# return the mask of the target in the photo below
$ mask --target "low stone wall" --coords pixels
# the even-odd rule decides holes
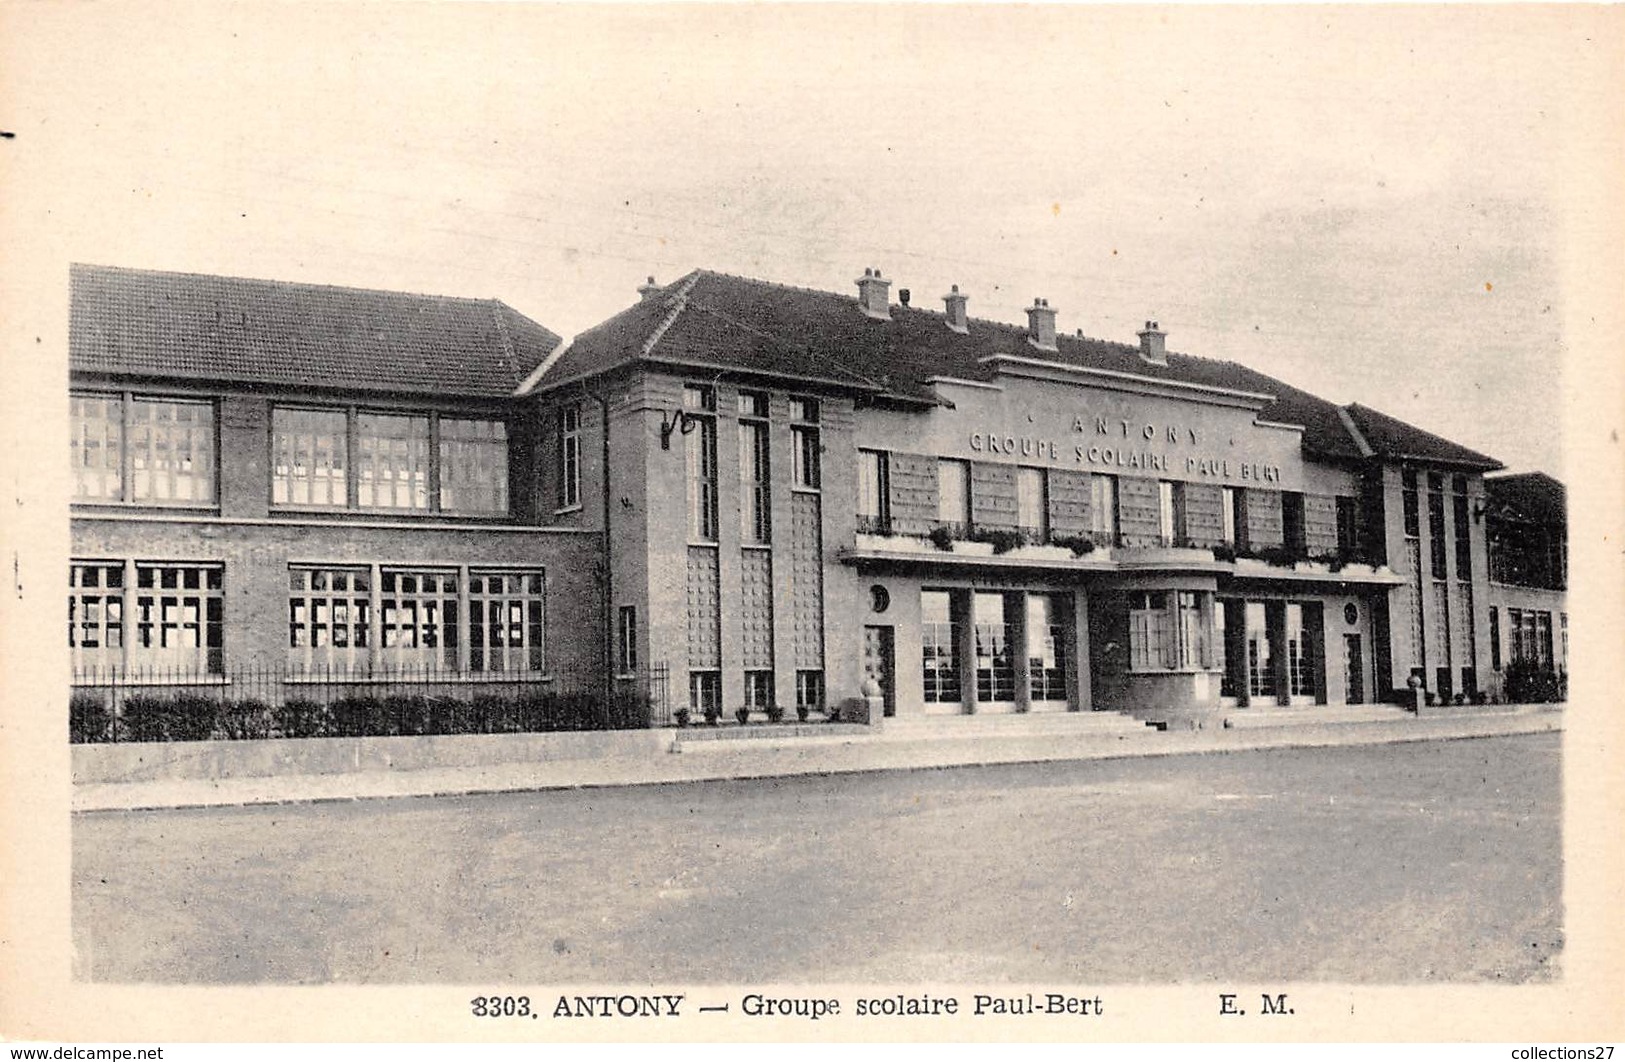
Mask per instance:
[[[671,730],[643,730],[525,734],[299,739],[74,745],[71,749],[72,779],[78,784],[271,777],[281,775],[315,775],[384,770],[415,770],[584,759],[653,756],[671,745]]]

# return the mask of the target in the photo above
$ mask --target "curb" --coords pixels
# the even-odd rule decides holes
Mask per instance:
[[[655,759],[589,760],[414,771],[367,771],[341,775],[302,775],[217,781],[90,783],[74,786],[73,813],[169,810],[332,803],[399,798],[434,798],[717,781],[750,781],[777,778],[1139,758],[1459,740],[1556,732],[1563,729],[1562,711],[1546,710],[1464,718],[1416,718],[1377,722],[1306,724],[1239,729],[1135,734],[1088,734],[1063,742],[1051,735],[949,736],[884,742],[867,735],[844,740],[781,738],[743,742],[674,743]]]

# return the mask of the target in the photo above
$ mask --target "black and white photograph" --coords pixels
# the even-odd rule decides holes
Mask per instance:
[[[8,788],[0,1036],[43,1044],[232,1041],[914,1040],[1603,1042],[1621,1036],[1619,627],[1625,21],[1618,6],[1189,6],[51,2],[0,8],[0,161],[6,433],[0,731]]]

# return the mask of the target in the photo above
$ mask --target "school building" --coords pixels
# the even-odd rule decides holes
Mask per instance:
[[[1499,461],[1360,405],[1336,405],[1237,364],[1173,352],[1154,320],[1127,343],[1067,333],[1043,298],[1028,307],[1026,327],[977,319],[957,286],[928,310],[872,267],[846,293],[810,290],[700,270],[665,286],[648,281],[631,307],[568,342],[500,302],[76,265],[72,272],[73,549],[69,632],[77,686],[162,673],[166,683],[228,684],[243,665],[300,676],[480,681],[586,675],[609,688],[661,669],[664,696],[696,717],[784,711],[843,718],[1107,710],[1179,726],[1262,705],[1409,702],[1413,683],[1438,702],[1500,696],[1506,665],[1527,658],[1566,671],[1561,487],[1545,477],[1491,477]]]

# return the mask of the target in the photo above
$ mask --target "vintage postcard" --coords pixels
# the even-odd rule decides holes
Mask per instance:
[[[134,3],[0,8],[0,224],[5,234],[3,741],[6,805],[0,1036],[49,1045],[202,1041],[1460,1041],[1600,1044],[1621,1036],[1619,547],[1625,21],[1618,7]]]

